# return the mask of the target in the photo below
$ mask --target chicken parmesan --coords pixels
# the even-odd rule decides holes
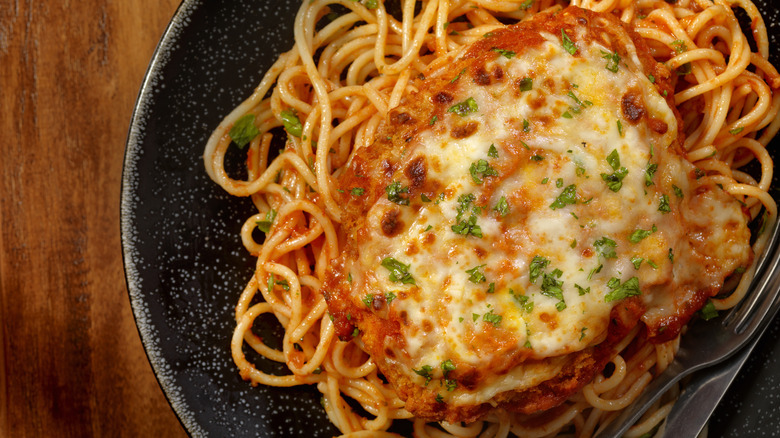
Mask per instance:
[[[556,407],[592,380],[617,353],[618,343],[637,326],[651,343],[674,339],[690,318],[720,291],[727,277],[743,270],[753,260],[744,206],[685,159],[680,118],[675,109],[669,69],[653,60],[644,42],[614,16],[570,7],[486,34],[448,64],[415,80],[415,91],[389,112],[374,144],[358,150],[337,178],[339,200],[346,212],[341,228],[345,242],[322,287],[340,338],[358,340],[414,416],[427,420],[474,421],[496,407],[530,414]]]

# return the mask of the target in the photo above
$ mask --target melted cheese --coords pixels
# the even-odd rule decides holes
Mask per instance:
[[[693,192],[692,165],[670,149],[678,133],[676,116],[642,70],[633,45],[628,46],[615,71],[606,68],[611,51],[595,42],[578,44],[577,58],[565,51],[558,36],[544,33],[545,42],[511,58],[498,55],[484,65],[487,72],[500,68],[504,79],[481,87],[465,82],[455,90],[453,105],[472,97],[478,109],[465,115],[447,112],[435,122],[447,127],[418,132],[404,160],[422,159],[427,165],[427,181],[440,189],[426,194],[431,203],[415,196],[410,205],[400,205],[382,195],[368,211],[357,257],[344,263],[354,280],[354,302],[357,307],[365,297],[392,292],[396,297],[379,317],[401,320],[402,341],[387,338],[385,346],[412,381],[426,386],[425,366],[435,380],[446,378],[440,364],[448,360],[460,367],[481,368],[486,384],[472,390],[440,391],[445,401],[458,405],[484,403],[503,391],[527,389],[558,374],[565,356],[604,341],[612,308],[621,300],[609,298],[617,286],[637,280],[643,301],[649,309],[645,322],[657,322],[675,311],[680,301],[671,291],[682,288],[700,289],[708,285],[696,281],[699,249],[725,265],[711,270],[712,286],[728,272],[745,263],[749,250],[742,231],[704,236],[699,246],[689,241],[686,221],[699,222],[702,228],[731,224],[744,228],[744,218],[737,204],[718,194],[702,197]],[[407,266],[415,284],[395,282],[381,262],[389,257]],[[473,215],[480,230],[463,235],[453,229]],[[627,120],[626,98],[630,107],[639,101],[643,115],[641,120]],[[382,225],[388,214],[396,216],[400,229],[388,236]],[[463,123],[478,123],[478,128],[464,138],[451,135]],[[611,190],[605,178],[626,171],[618,190]],[[531,78],[532,89],[518,92],[518,80]],[[471,172],[486,163],[495,175]],[[506,215],[496,206],[506,199]],[[400,170],[394,178],[408,185]],[[649,120],[665,129],[652,129]]]

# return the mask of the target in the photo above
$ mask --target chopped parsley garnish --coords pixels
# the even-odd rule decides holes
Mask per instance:
[[[386,257],[381,261],[381,265],[390,271],[389,279],[393,282],[399,282],[403,284],[409,284],[416,285],[415,280],[409,272],[410,265],[404,264],[392,257]]]
[[[618,119],[616,123],[617,125],[618,132],[620,136],[620,137],[624,137],[623,125],[622,124],[621,120]]]
[[[632,243],[638,243],[642,240],[649,236],[653,233],[657,231],[657,226],[653,225],[651,230],[647,230],[639,229],[635,230],[629,237],[629,241]]]
[[[674,263],[674,257],[673,248],[669,248],[668,253],[668,257],[671,262]]]
[[[533,82],[532,78],[528,77],[525,77],[520,81],[519,88],[521,92],[528,91],[532,90],[533,86]]]
[[[698,313],[701,318],[705,320],[709,320],[718,317],[718,312],[713,302],[708,299],[706,303]]]
[[[498,152],[494,144],[491,144],[488,151],[487,156],[493,158],[498,158]]]
[[[531,156],[531,160],[536,161],[542,161],[544,160],[544,156],[538,155],[539,154]]]
[[[439,403],[444,403],[444,400],[442,395],[441,394],[437,394],[435,398],[435,401]]]
[[[396,295],[394,292],[390,291],[385,294],[385,300],[388,305],[394,300],[398,297]]]
[[[352,196],[362,196],[365,192],[366,191],[362,188],[356,187],[357,188],[352,188],[350,192]]]
[[[429,365],[423,365],[420,370],[413,369],[414,372],[419,375],[425,378],[425,385],[427,386],[433,377],[432,374],[433,367]]]
[[[356,327],[355,327],[351,335],[354,338],[359,336],[360,332],[358,328]]]
[[[264,221],[256,221],[256,225],[259,230],[267,234],[270,230],[272,224],[277,214],[277,213],[274,209],[270,209],[266,214]]]
[[[447,377],[451,371],[455,371],[456,367],[452,361],[450,360],[452,359],[447,359],[441,363],[441,368],[445,377]]]
[[[423,193],[421,195],[421,201],[424,202],[430,202],[432,201],[428,196]]]
[[[683,198],[684,196],[683,192],[680,188],[675,185],[672,185],[673,190],[675,194],[678,198]]]
[[[652,163],[654,164],[648,163],[645,170],[645,185],[649,187],[649,186],[654,184],[652,180],[653,177],[658,168],[658,164]]]
[[[559,278],[562,273],[560,270],[556,270],[549,274],[544,272],[543,279],[541,287],[541,293],[546,296],[560,300],[556,305],[556,309],[559,311],[565,310],[566,306],[564,300],[562,288],[563,282],[555,278]]]
[[[533,4],[534,0],[525,0],[524,2],[520,4],[519,9],[520,10],[528,10]]]
[[[362,301],[367,308],[371,308],[374,299],[374,295],[372,294],[367,294],[363,299]]]
[[[677,68],[676,72],[678,76],[683,76],[691,73],[692,71],[691,63],[686,63]]]
[[[495,207],[494,206],[493,210],[498,212],[501,217],[504,217],[509,214],[510,211],[509,206],[507,200],[505,196],[502,196],[499,200]]]
[[[492,281],[489,285],[487,292],[489,294],[491,294],[495,292],[495,283],[493,282]]]
[[[617,73],[619,68],[619,63],[621,59],[616,51],[611,53],[603,51],[601,51],[602,55],[602,58],[606,59],[607,61],[606,69],[614,73]]]
[[[409,187],[402,187],[401,182],[399,181],[394,181],[385,188],[387,195],[388,200],[397,204],[402,205],[409,205],[409,199],[406,197],[402,197],[400,194],[409,193]]]
[[[562,208],[568,205],[576,204],[576,185],[573,184],[566,187],[556,199],[553,203],[550,204],[550,208],[554,210],[557,209]]]
[[[606,259],[617,258],[617,255],[615,249],[617,245],[615,241],[605,236],[594,242],[594,246],[598,254]]]
[[[530,124],[528,120],[527,119],[523,119],[522,126],[523,124],[523,131],[525,132],[529,132],[530,130]]]
[[[577,284],[574,284],[575,287],[578,291],[580,296],[590,293],[590,287],[584,288],[581,286]]]
[[[378,1],[380,0],[365,0],[364,3],[365,7],[370,10],[377,9],[378,7]]]
[[[541,275],[544,270],[549,265],[550,261],[542,256],[535,255],[531,262],[529,266],[529,272],[530,282],[535,283],[537,278]]]
[[[483,314],[483,321],[487,322],[492,323],[494,327],[498,327],[500,324],[502,320],[502,315],[494,314],[494,310],[492,309],[487,313]]]
[[[477,223],[478,215],[482,208],[474,206],[471,210],[471,215],[466,219],[462,219],[464,213],[468,210],[472,202],[477,198],[472,194],[463,194],[459,196],[458,201],[459,205],[457,209],[457,214],[456,218],[457,224],[451,226],[451,230],[457,234],[468,236],[471,235],[481,238],[482,234],[481,227]]]
[[[585,332],[587,331],[587,327],[582,327],[581,331],[581,335],[579,339],[579,341],[581,341],[583,340],[585,336]]]
[[[510,59],[516,55],[517,54],[513,51],[507,50],[495,47],[490,50],[494,51],[507,58]]]
[[[466,70],[466,68],[465,68],[459,72],[450,82],[451,83],[453,83],[457,81]]]
[[[665,212],[663,213],[670,212],[671,212],[671,209],[669,203],[669,199],[668,195],[664,194],[662,194],[659,204],[658,211]]]
[[[295,110],[283,110],[280,114],[285,130],[290,134],[296,137],[301,137],[303,127],[297,115]]]
[[[607,285],[610,289],[610,291],[605,297],[605,302],[610,302],[619,300],[633,296],[641,295],[638,279],[637,277],[632,277],[621,284],[618,278],[613,277],[609,281]]]
[[[469,171],[473,180],[477,184],[483,184],[483,178],[487,176],[498,176],[498,172],[484,159],[480,159],[476,162],[472,162]]]
[[[254,120],[255,116],[252,114],[248,114],[243,116],[237,120],[229,131],[229,135],[234,143],[241,149],[242,149],[256,137],[260,132],[254,124]]]
[[[559,188],[563,187],[564,182],[563,179],[564,178],[557,178],[556,181],[556,187]]]
[[[644,260],[644,258],[636,256],[633,256],[630,261],[637,270],[640,269],[641,264]]]
[[[656,80],[654,76],[655,75],[649,74],[648,75],[648,79],[649,79],[651,83],[655,83],[656,81]]]
[[[471,282],[477,284],[486,281],[486,277],[483,273],[478,270],[486,265],[484,263],[483,265],[479,265],[465,271],[466,273],[470,275],[468,279]]]
[[[469,97],[469,98],[462,102],[456,104],[450,107],[447,111],[454,113],[462,117],[464,117],[471,113],[478,111],[478,106],[476,102],[473,97]]]
[[[594,274],[598,274],[602,269],[603,268],[603,264],[599,264],[597,267],[592,269],[589,273],[588,277],[587,277],[589,281],[591,280]]]
[[[736,128],[729,130],[729,133],[733,135],[736,135],[740,133],[744,130],[744,127],[739,127],[737,128]]]
[[[578,51],[577,47],[569,37],[563,29],[561,30],[562,38],[562,46],[566,51],[572,55],[573,55]]]
[[[601,176],[609,189],[614,192],[618,192],[622,186],[622,181],[628,173],[628,171],[625,167],[621,167],[620,162],[619,154],[616,149],[614,149],[606,158],[606,160],[613,170],[612,174],[601,173]]]
[[[511,294],[517,303],[518,303],[522,310],[529,314],[533,312],[534,304],[533,302],[529,302],[529,297],[522,295],[515,295],[514,291],[513,289],[509,289],[510,296]]]
[[[429,126],[431,126],[435,124],[438,120],[438,116],[436,115],[433,115],[429,121]]]
[[[685,42],[681,40],[676,40],[671,43],[671,44],[677,53],[681,53],[687,51],[687,46]]]

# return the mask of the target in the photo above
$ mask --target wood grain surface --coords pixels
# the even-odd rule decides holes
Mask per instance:
[[[0,437],[186,436],[158,385],[146,357],[132,315],[124,279],[119,228],[119,196],[124,146],[133,106],[148,63],[158,41],[178,4],[178,0],[62,0],[56,1],[0,0],[0,138],[2,175],[0,179],[0,377]]]

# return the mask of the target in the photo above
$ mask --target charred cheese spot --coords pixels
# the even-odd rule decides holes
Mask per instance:
[[[643,43],[626,32],[617,18],[571,7],[552,15],[542,14],[479,41],[419,85],[419,92],[406,97],[377,138],[392,136],[394,141],[358,150],[353,160],[365,162],[369,195],[346,207],[344,250],[323,284],[337,320],[352,312],[362,333],[365,348],[415,416],[428,420],[475,421],[495,406],[527,413],[554,407],[586,384],[610,359],[615,345],[638,323],[645,323],[648,335],[659,340],[675,336],[696,309],[722,286],[725,277],[751,259],[746,219],[736,199],[697,180],[693,165],[680,155],[679,117],[658,90],[671,88],[667,79],[659,76],[655,85],[646,76],[656,66]],[[393,180],[408,188],[409,205],[392,204],[384,189]],[[445,378],[440,365],[447,359],[456,364],[457,389],[439,392]],[[640,295],[625,299],[611,299],[616,283],[637,282]],[[479,108],[465,117],[445,110],[471,97]],[[361,300],[377,291],[392,291],[398,297],[388,304],[382,297],[368,308]],[[605,69],[604,52],[622,54],[618,72]],[[562,47],[560,37],[563,28],[577,45],[576,57]],[[413,371],[432,366],[431,384]],[[658,212],[659,198],[669,197],[669,212]],[[519,92],[522,79],[533,78],[533,89]],[[493,47],[515,52],[515,57],[497,56]],[[636,230],[652,233],[639,241],[629,238]],[[347,190],[354,181],[343,175],[338,184]],[[398,261],[393,272],[381,263],[389,258]],[[341,280],[351,271],[357,280],[351,285]],[[393,129],[402,123],[406,132],[395,137]],[[674,197],[673,185],[683,191],[683,198]],[[437,113],[437,122],[430,126],[431,112]],[[414,132],[409,143],[399,137]],[[646,173],[650,164],[657,168],[653,175]],[[670,247],[675,255],[673,263],[667,256]]]
[[[399,218],[400,213],[400,209],[394,207],[393,209],[386,211],[382,217],[381,222],[381,228],[384,235],[388,237],[392,237],[396,235],[401,232],[403,228],[403,224]]]
[[[451,132],[451,136],[456,139],[461,139],[469,137],[475,133],[479,128],[479,123],[471,121],[464,124],[459,124],[454,127]]]
[[[627,121],[631,123],[636,124],[644,115],[646,111],[643,104],[641,96],[638,92],[632,92],[624,95],[622,99],[622,113]]]

